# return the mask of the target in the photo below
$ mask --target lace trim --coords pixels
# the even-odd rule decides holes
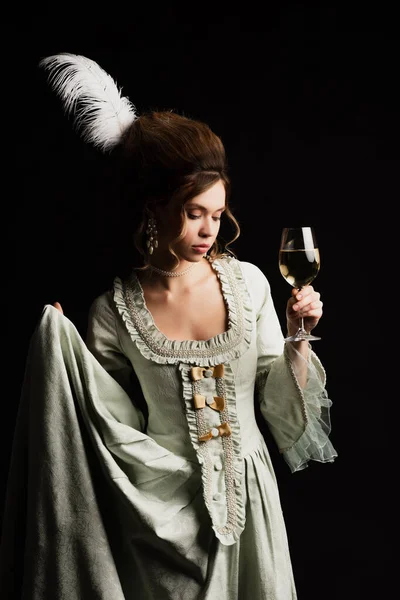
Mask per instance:
[[[203,494],[205,503],[209,513],[216,536],[224,545],[234,544],[239,538],[245,526],[245,509],[242,493],[243,464],[240,439],[240,429],[237,417],[234,381],[233,373],[229,365],[224,365],[225,377],[215,377],[216,394],[225,399],[225,408],[219,412],[219,423],[229,423],[231,435],[214,438],[209,441],[202,442],[198,439],[215,426],[212,418],[215,414],[210,407],[194,408],[194,396],[202,393],[200,381],[192,381],[190,373],[192,369],[182,362],[179,366],[182,376],[186,415],[192,444],[197,454],[202,471]],[[213,506],[213,493],[223,491],[213,487],[213,474],[214,470],[213,457],[214,444],[218,443],[223,452],[223,464],[224,474],[226,517],[222,519],[218,507]]]
[[[228,310],[228,330],[206,341],[187,340],[183,341],[170,340],[157,328],[150,312],[147,308],[142,288],[134,271],[131,276],[125,283],[118,276],[114,281],[114,300],[118,310],[133,340],[142,354],[147,358],[159,363],[176,363],[180,361],[213,365],[231,360],[240,356],[247,350],[251,342],[252,328],[252,304],[242,274],[239,263],[236,259],[229,257],[211,263],[221,283],[221,288]]]
[[[288,347],[285,343],[284,352],[284,358],[299,396],[301,403],[301,408],[304,425],[304,430],[308,424],[308,417],[305,398],[303,390],[299,384],[297,377],[294,370],[292,361],[290,357]]]

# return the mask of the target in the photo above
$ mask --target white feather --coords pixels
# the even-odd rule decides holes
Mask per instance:
[[[66,113],[72,113],[75,126],[79,131],[85,141],[89,142],[103,151],[111,150],[121,140],[121,136],[137,117],[136,108],[127,97],[122,96],[121,91],[112,77],[107,73],[94,61],[83,56],[67,53],[61,53],[56,55],[43,58],[38,64],[49,72],[48,80],[52,88],[62,99]]]

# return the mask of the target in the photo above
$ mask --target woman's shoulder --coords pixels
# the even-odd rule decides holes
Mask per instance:
[[[241,260],[234,256],[229,255],[225,255],[220,259],[222,264],[226,264],[232,267],[236,272],[241,274],[246,281],[250,284],[260,285],[263,287],[270,287],[266,276],[260,268],[255,264],[251,262]]]
[[[229,257],[225,260],[232,266],[236,276],[236,280],[239,284],[239,287],[242,291],[242,297],[245,298],[249,297],[251,304],[258,315],[262,307],[271,297],[271,289],[270,284],[266,276],[260,268],[255,264],[249,261],[244,261],[240,260],[235,257]]]
[[[106,313],[112,311],[113,303],[113,288],[108,288],[94,296],[89,306],[89,314],[92,315],[102,313]]]

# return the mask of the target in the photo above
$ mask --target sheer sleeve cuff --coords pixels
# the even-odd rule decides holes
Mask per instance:
[[[289,448],[283,451],[283,456],[292,472],[292,473],[303,469],[307,467],[310,460],[321,462],[333,462],[338,455],[328,436],[330,429],[329,408],[330,402],[325,393],[319,397],[320,409],[320,416],[318,418],[312,414],[308,416],[308,421],[304,432],[298,440]]]
[[[294,444],[281,451],[292,473],[307,468],[309,460],[325,463],[334,461],[338,455],[329,438],[331,430],[330,413],[331,401],[328,396],[325,388],[326,380],[326,375],[321,363],[315,353],[310,349],[308,360],[307,383],[305,388],[301,389],[297,382],[296,365],[301,360],[305,360],[292,345],[285,345],[285,351],[286,359],[299,392],[302,398],[303,412],[305,423],[304,431]]]

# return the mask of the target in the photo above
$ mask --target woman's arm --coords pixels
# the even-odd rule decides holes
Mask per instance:
[[[329,440],[330,428],[329,411],[331,404],[325,388],[326,380],[325,371],[317,356],[308,343],[285,343],[284,338],[275,309],[268,280],[258,268],[252,265],[248,267],[247,281],[256,314],[257,356],[257,376],[256,380],[261,412],[266,421],[279,449],[292,471],[304,469],[309,461],[332,462],[336,456],[336,452]],[[310,288],[302,300],[303,309],[308,309],[310,320],[317,320],[317,316],[312,316],[313,310],[319,313],[321,306],[313,308],[312,304],[319,301]],[[293,298],[288,301],[289,333],[297,330],[298,310],[292,307],[300,301]],[[291,311],[297,316],[292,316]]]

